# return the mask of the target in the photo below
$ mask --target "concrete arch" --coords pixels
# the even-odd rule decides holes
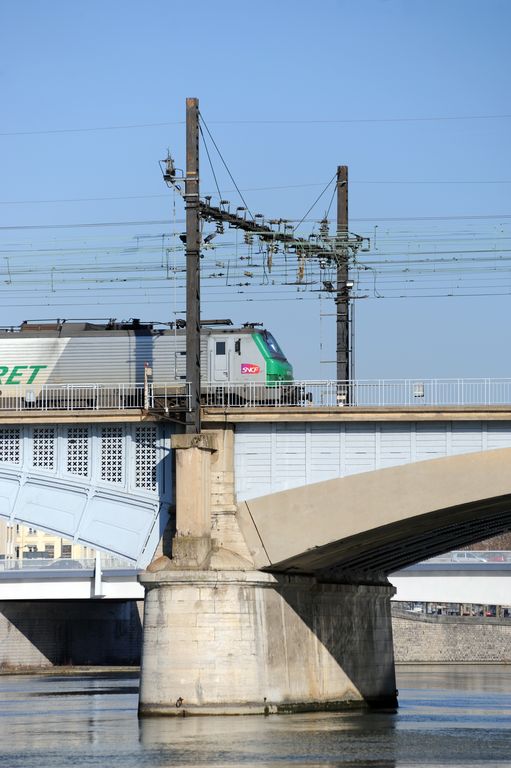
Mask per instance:
[[[511,447],[414,463],[317,483],[253,499],[239,504],[240,524],[254,556],[257,567],[276,572],[313,573],[334,571],[348,579],[351,572],[360,581],[360,573],[384,576],[398,569],[435,555],[482,539],[511,528]]]

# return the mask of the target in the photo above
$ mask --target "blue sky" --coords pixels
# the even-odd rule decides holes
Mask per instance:
[[[92,279],[77,302],[48,290],[69,247],[82,248],[84,261],[102,262],[101,248],[132,243],[134,237],[167,232],[165,224],[109,228],[27,229],[37,225],[127,221],[163,221],[182,218],[182,205],[163,184],[157,162],[170,147],[178,165],[184,163],[184,108],[186,96],[198,96],[202,113],[235,178],[252,211],[299,220],[341,163],[350,169],[350,228],[374,238],[375,224],[390,257],[397,235],[423,250],[433,236],[439,244],[455,233],[484,241],[484,248],[507,248],[510,218],[409,221],[406,217],[511,216],[510,193],[511,182],[510,117],[458,120],[449,118],[511,115],[509,93],[511,5],[505,0],[335,0],[244,3],[227,2],[190,4],[160,0],[74,0],[4,0],[0,9],[0,80],[2,95],[0,218],[0,232],[3,270],[0,287],[0,325],[38,317],[131,317],[168,319],[184,305],[174,286],[162,281],[159,295],[119,288],[114,298],[99,303],[102,285]],[[508,376],[510,277],[505,271],[496,275],[504,295],[439,298],[376,298],[381,291],[360,290],[367,298],[356,301],[356,375],[360,377]],[[249,305],[236,290],[217,293],[222,299],[211,303],[205,290],[203,315],[262,321],[275,333],[301,377],[321,378],[333,372],[319,360],[333,358],[333,304],[310,294],[276,291]],[[14,264],[31,268],[42,264],[40,284],[17,293],[17,278],[8,275]],[[203,154],[203,192],[215,189]],[[109,130],[73,130],[160,123],[165,125]],[[222,190],[233,187],[219,165]],[[307,222],[301,231],[305,236],[314,224]],[[324,214],[323,201],[312,216]]]

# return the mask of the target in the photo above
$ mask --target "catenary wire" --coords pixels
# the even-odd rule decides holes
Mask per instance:
[[[0,231],[25,230],[54,229],[87,228],[134,226],[167,225],[171,222],[167,219],[132,220],[57,224],[15,225],[0,226]],[[474,214],[462,215],[458,214],[430,216],[396,216],[350,217],[350,222],[364,222],[368,223],[377,222],[425,221],[457,221],[490,220],[511,219],[511,214],[504,213],[500,214]],[[184,223],[185,219],[176,219],[176,223]],[[297,220],[290,217],[287,221],[292,222]],[[310,221],[316,222],[316,218]]]
[[[310,119],[223,120],[213,120],[210,124],[225,125],[259,125],[326,124],[375,123],[424,122],[447,121],[480,120],[498,120],[511,118],[511,114],[496,114],[492,115],[461,115],[439,116],[379,118]],[[165,127],[173,125],[185,125],[184,119],[177,121],[171,121],[147,123],[121,124],[116,125],[51,129],[0,132],[0,137],[19,136],[27,136],[53,134],[122,130],[126,130],[156,127]]]
[[[121,195],[97,197],[43,199],[11,200],[0,200],[0,205],[46,204],[65,203],[98,202],[130,200],[168,198],[168,194],[163,193],[159,194],[129,195]],[[505,184],[511,184],[511,180],[371,180],[363,180],[351,179],[349,184],[393,184],[414,185],[430,184],[437,185],[446,184],[450,185]],[[324,183],[306,183],[302,184],[241,188],[242,192],[266,191],[321,187]],[[221,196],[237,191],[232,189],[220,190],[217,184],[217,191]]]

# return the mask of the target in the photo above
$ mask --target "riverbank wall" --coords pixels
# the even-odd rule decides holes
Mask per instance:
[[[143,601],[128,600],[103,602],[99,600],[64,601],[0,601],[0,670],[46,668],[55,666],[112,665],[134,666],[139,664],[142,638],[142,623]]]
[[[511,663],[511,618],[503,619],[487,617],[468,617],[418,614],[397,611],[393,609],[392,621],[395,663]]]
[[[140,662],[142,637],[143,601],[128,600],[112,601],[89,600],[82,601],[0,601],[0,670],[47,668],[58,666],[137,666]],[[399,611],[394,608],[392,618],[395,663],[511,663],[511,619],[426,615]]]

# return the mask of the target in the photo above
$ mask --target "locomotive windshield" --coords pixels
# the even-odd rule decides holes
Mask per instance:
[[[270,353],[271,357],[283,360],[287,360],[285,356],[279,345],[271,333],[267,331],[263,331],[261,334],[263,338]]]

